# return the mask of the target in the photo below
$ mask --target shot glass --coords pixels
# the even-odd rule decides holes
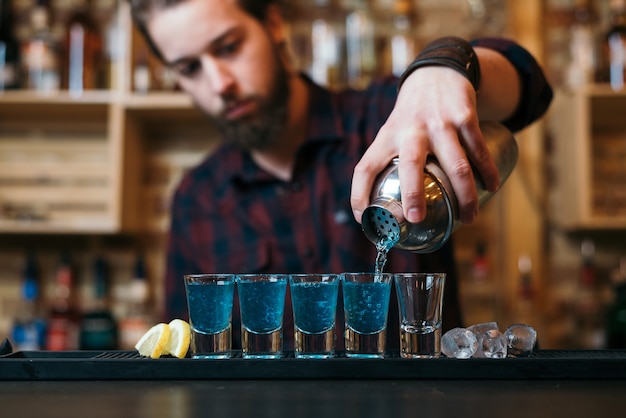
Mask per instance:
[[[237,284],[239,297],[241,320],[242,353],[244,358],[262,358],[269,359],[283,357],[283,319],[288,275],[270,274],[245,274],[237,276]]]
[[[374,273],[362,272],[360,273],[342,273],[341,278],[344,304],[345,324],[345,356],[355,358],[381,358],[385,357],[386,341],[386,331],[392,280],[393,276],[391,273]]]
[[[400,325],[400,354],[402,358],[435,358],[441,356],[441,331],[443,298],[446,273],[400,273],[395,275],[396,290],[397,290]]]
[[[335,350],[335,325],[339,284],[340,280],[338,274],[295,274],[290,276],[290,288],[294,319],[294,354],[296,358],[329,358],[334,356]]]
[[[231,357],[232,337],[232,314],[235,283],[235,276],[228,274],[196,274],[184,276],[191,331],[191,357],[196,358],[209,358],[218,359]]]

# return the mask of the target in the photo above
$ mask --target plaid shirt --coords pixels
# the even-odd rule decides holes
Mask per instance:
[[[168,248],[166,286],[166,318],[188,318],[183,275],[197,273],[240,273],[261,272],[282,273],[345,272],[373,271],[376,250],[352,216],[350,201],[351,181],[354,167],[389,115],[396,99],[397,79],[391,77],[375,81],[366,91],[329,92],[306,79],[310,94],[308,131],[306,140],[297,151],[292,179],[287,182],[277,179],[258,167],[247,153],[226,144],[185,175],[175,193],[171,213],[171,227]],[[551,100],[552,92],[535,60],[524,49],[505,40],[485,39],[473,42],[502,52],[515,65],[523,79],[523,96],[518,112],[505,124],[513,131],[521,129],[543,114]],[[395,249],[389,252],[385,271],[393,272],[440,271],[448,273],[445,295],[444,330],[461,325],[457,299],[456,274],[451,241],[436,253],[421,255]],[[293,327],[290,298],[288,291],[284,318],[285,348],[291,349]],[[233,313],[233,348],[239,348],[238,302],[236,295]],[[338,350],[343,348],[343,312],[340,295],[337,324]],[[396,301],[390,303],[389,330],[398,330]],[[397,332],[388,332],[388,348],[398,347]]]

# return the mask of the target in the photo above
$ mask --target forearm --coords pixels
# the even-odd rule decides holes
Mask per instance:
[[[509,119],[514,113],[519,105],[521,94],[521,82],[520,77],[514,66],[503,55],[496,51],[487,48],[475,47],[475,51],[479,59],[481,74],[481,80],[476,99],[477,112],[480,120],[484,120],[503,121]]]
[[[534,57],[525,49],[514,41],[502,38],[481,38],[472,41],[471,43],[476,51],[489,49],[499,59],[495,62],[502,62],[499,55],[511,64],[517,74],[519,82],[517,90],[518,97],[517,105],[512,114],[503,123],[514,132],[520,130],[534,122],[546,112],[551,102],[553,95],[552,89],[548,82],[542,69]],[[496,68],[492,75],[483,75],[480,90],[483,90],[482,83],[488,83],[483,87],[490,94],[505,96],[511,95],[514,91],[514,87],[502,87],[499,94],[497,85],[492,91],[491,83],[505,83],[505,68]],[[480,56],[481,73],[489,72],[489,68],[481,68],[490,66],[490,60],[484,60]],[[478,98],[481,102],[479,113],[481,118],[485,118],[482,112],[483,98]],[[498,100],[507,100],[511,97],[502,97]],[[486,103],[492,100],[490,99],[484,102]]]

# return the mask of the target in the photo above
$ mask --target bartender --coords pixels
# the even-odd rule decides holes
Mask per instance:
[[[552,91],[535,59],[524,48],[507,39],[478,39],[471,42],[451,37],[434,40],[418,56],[401,78],[388,77],[375,80],[366,90],[330,92],[297,71],[289,60],[285,16],[279,0],[183,0],[177,1],[129,0],[135,22],[156,54],[176,75],[179,85],[220,129],[222,145],[183,177],[173,197],[167,257],[165,320],[187,317],[183,275],[198,273],[329,273],[373,271],[377,248],[363,234],[360,223],[375,177],[397,156],[405,219],[414,224],[425,217],[423,172],[427,156],[435,156],[448,176],[458,199],[461,220],[468,224],[477,218],[478,200],[470,163],[491,192],[498,188],[498,172],[479,129],[479,120],[499,121],[515,132],[541,118],[552,100]],[[422,255],[396,249],[389,251],[386,272],[447,272],[444,306],[444,331],[462,324],[457,292],[457,277],[451,241],[434,253]],[[396,301],[390,303],[387,348],[399,347]],[[287,297],[285,319],[285,349],[293,348],[291,303]],[[240,348],[237,300],[233,320],[233,348]],[[342,309],[338,309],[337,349],[343,349]]]

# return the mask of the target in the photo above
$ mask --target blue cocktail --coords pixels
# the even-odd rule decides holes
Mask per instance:
[[[386,338],[386,332],[392,275],[388,273],[343,273],[342,278],[344,304],[346,356],[351,357],[377,358],[384,357]]]
[[[191,352],[193,358],[227,358],[231,356],[232,313],[235,279],[233,275],[223,274],[198,274],[185,276],[185,282],[190,323],[192,333],[191,338]]]
[[[335,323],[339,281],[339,276],[334,274],[299,274],[289,276],[294,318],[295,356],[299,358],[325,358],[334,356],[335,346]]]
[[[265,358],[276,358],[282,356],[282,332],[284,308],[287,283],[287,276],[270,274],[265,275],[257,274],[237,275],[237,281],[240,304],[242,331],[242,348],[244,357]]]

